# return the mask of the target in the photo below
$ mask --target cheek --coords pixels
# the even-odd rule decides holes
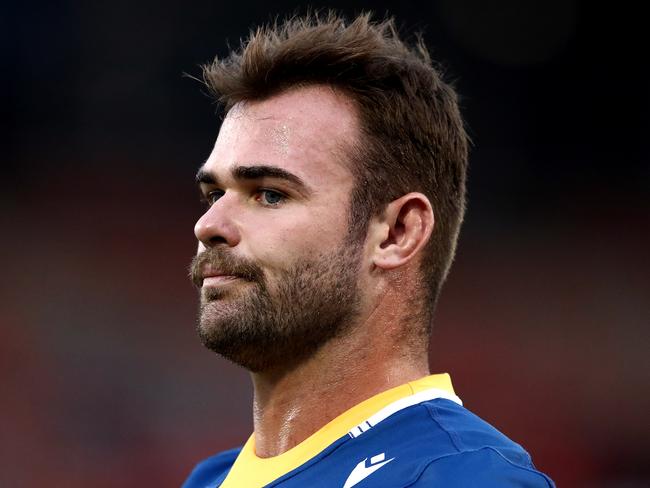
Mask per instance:
[[[277,218],[270,216],[259,220],[252,225],[248,241],[251,252],[263,263],[274,264],[285,263],[303,257],[314,257],[319,254],[329,252],[339,246],[347,234],[347,214],[343,215],[329,211],[326,215],[313,211],[308,213],[300,214],[289,217],[285,215]]]

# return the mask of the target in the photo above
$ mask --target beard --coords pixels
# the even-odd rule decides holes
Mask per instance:
[[[208,249],[195,257],[191,265],[191,278],[200,291],[200,304],[197,331],[202,343],[209,349],[253,372],[271,371],[294,366],[312,356],[327,342],[346,333],[351,328],[359,308],[359,297],[357,280],[362,246],[348,242],[334,252],[295,262],[290,266],[273,274],[273,281],[268,280],[261,268],[251,260],[235,256],[230,250],[216,247]],[[201,268],[207,264],[225,274],[239,277],[236,281],[225,286],[202,288]]]

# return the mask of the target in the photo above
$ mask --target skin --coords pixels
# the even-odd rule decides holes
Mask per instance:
[[[212,246],[227,246],[238,255],[253,259],[263,270],[271,287],[276,273],[302,257],[313,256],[342,245],[347,234],[348,207],[354,182],[342,149],[358,139],[359,127],[354,105],[349,99],[326,86],[312,86],[289,90],[266,100],[239,104],[227,114],[210,157],[201,169],[201,174],[208,176],[200,185],[202,193],[214,202],[195,225],[199,253]],[[298,365],[251,374],[254,390],[254,430],[256,454],[261,457],[276,456],[294,447],[344,411],[378,393],[429,374],[427,341],[410,333],[423,325],[409,297],[418,296],[420,287],[417,270],[420,252],[430,237],[435,222],[429,199],[419,193],[409,193],[389,204],[382,214],[371,220],[363,247],[359,277],[361,312],[350,332],[325,344],[311,357]],[[253,180],[235,178],[232,171],[235,167],[261,165],[280,168],[300,178],[303,184],[298,186],[281,178],[267,176]],[[248,286],[244,281],[223,277],[204,280],[204,286]],[[276,195],[265,190],[279,191],[287,197],[278,203]],[[335,396],[336,402],[322,401]]]

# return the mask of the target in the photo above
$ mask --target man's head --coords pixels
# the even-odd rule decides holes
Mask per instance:
[[[265,100],[238,104],[229,111],[223,123],[212,154],[196,176],[209,208],[196,224],[195,232],[199,242],[199,252],[192,265],[192,279],[202,289],[199,334],[207,347],[254,371],[262,371],[299,361],[316,351],[321,344],[344,332],[352,323],[359,307],[357,279],[361,242],[348,231],[348,212],[353,184],[350,172],[341,161],[341,146],[350,144],[358,129],[351,103],[327,87],[316,86],[290,91]]]
[[[440,288],[451,263],[464,210],[467,140],[453,90],[440,79],[421,42],[412,50],[400,41],[390,21],[374,24],[364,15],[348,25],[341,19],[331,15],[326,18],[297,18],[280,25],[258,29],[243,45],[241,50],[204,68],[204,80],[228,111],[213,153],[201,172],[203,193],[215,202],[195,228],[203,249],[261,262],[259,276],[268,281],[268,289],[257,288],[256,296],[269,298],[278,307],[289,294],[281,290],[293,272],[312,276],[313,291],[327,290],[320,299],[332,301],[329,293],[345,286],[349,292],[335,298],[344,314],[324,321],[322,311],[308,320],[325,322],[332,335],[341,334],[361,305],[359,274],[368,245],[373,220],[392,219],[393,240],[405,223],[399,220],[410,207],[423,216],[410,223],[421,228],[420,238],[406,259],[394,259],[387,272],[413,261],[417,263],[417,294],[406,298],[414,302],[426,332]],[[243,182],[264,182],[295,184],[289,205],[283,200],[275,213],[253,212],[241,202],[256,187],[255,201],[266,204],[282,195],[254,185],[244,188]],[[205,288],[201,330],[218,330],[210,325],[210,301]],[[232,187],[239,196],[238,206],[224,189]],[[214,310],[227,310],[226,303],[215,299]],[[214,287],[237,289],[223,280]],[[277,169],[287,170],[292,177],[280,176]],[[239,304],[247,302],[238,288]],[[258,239],[270,239],[267,249]],[[300,187],[294,177],[310,189]],[[339,286],[327,287],[338,280]]]

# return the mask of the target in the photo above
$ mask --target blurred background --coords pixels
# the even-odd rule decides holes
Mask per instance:
[[[106,2],[5,2],[0,15],[2,160],[0,229],[0,487],[94,487],[179,486],[197,461],[219,450],[241,444],[251,432],[251,390],[247,374],[204,350],[195,336],[196,294],[185,273],[196,246],[192,228],[201,211],[192,177],[212,148],[221,117],[198,83],[182,74],[199,75],[199,65],[227,52],[252,26],[305,5],[299,2],[118,1]],[[406,38],[421,29],[434,58],[442,62],[461,94],[463,109],[473,141],[468,212],[454,268],[442,296],[433,336],[432,370],[450,372],[464,404],[529,449],[536,464],[562,487],[650,487],[650,366],[649,362],[650,234],[650,86],[645,27],[639,14],[619,2],[531,1],[440,0],[426,3],[404,0],[397,2],[313,2],[352,14],[364,9],[395,15]]]

